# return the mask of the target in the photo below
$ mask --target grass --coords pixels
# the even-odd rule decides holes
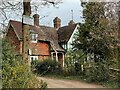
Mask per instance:
[[[109,81],[105,82],[101,82],[100,84],[105,87],[110,88],[118,88],[118,82],[116,81]]]

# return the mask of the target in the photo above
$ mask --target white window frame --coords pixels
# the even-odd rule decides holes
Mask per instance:
[[[36,43],[37,43],[38,39],[38,34],[35,33],[31,33],[31,42]]]
[[[64,49],[67,49],[67,43],[63,43],[62,46]]]
[[[38,56],[30,56],[30,62],[35,60],[38,60]],[[32,59],[33,57],[33,60]]]
[[[32,50],[30,48],[28,54],[31,55],[32,55]]]

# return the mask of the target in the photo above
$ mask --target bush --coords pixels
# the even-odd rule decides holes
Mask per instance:
[[[64,76],[68,76],[75,75],[76,74],[75,69],[74,61],[71,55],[71,52],[69,56],[65,55],[67,56],[65,59],[65,64],[63,74]]]
[[[42,88],[43,85],[40,82],[30,71],[29,67],[30,69],[30,67],[22,62],[21,58],[16,57],[15,53],[14,52],[10,46],[6,41],[3,41],[2,46],[2,88]]]
[[[29,80],[27,84],[29,88],[38,88],[43,89],[47,88],[47,83],[42,80],[38,80],[37,77],[36,78],[33,74],[30,79],[29,77]]]
[[[109,69],[106,65],[101,62],[97,63],[96,63],[91,66],[92,67],[87,68],[85,74],[86,72],[86,76],[88,80],[88,81],[93,82],[102,82],[110,80],[109,79]]]
[[[83,60],[79,59],[80,58],[75,59],[75,57],[73,58],[72,54],[71,56],[69,55],[65,58],[65,62],[64,73],[62,73],[66,76],[80,75],[84,73],[83,72],[81,66],[82,64],[83,66]]]
[[[61,65],[57,62],[54,60],[48,59],[46,59],[42,61],[34,61],[31,63],[32,67],[32,70],[37,73],[42,75],[45,74],[49,74],[47,73],[51,74],[49,73],[56,74],[60,74],[62,70]]]

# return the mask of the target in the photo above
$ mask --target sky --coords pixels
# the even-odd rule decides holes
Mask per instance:
[[[34,7],[32,7],[32,11],[31,18],[35,13],[36,15],[36,13],[40,15],[40,25],[54,26],[53,25],[53,20],[55,17],[59,17],[61,20],[61,26],[69,25],[68,24],[71,19],[72,21],[72,14],[71,10],[73,10],[73,18],[74,22],[79,23],[77,22],[82,22],[82,9],[81,5],[80,0],[62,0],[62,3],[60,3],[56,6],[54,7],[53,5],[45,6],[41,6],[40,1],[41,0],[32,0],[35,4],[35,5],[39,6],[38,10],[35,11],[33,8]],[[10,19],[11,20],[22,21],[22,11],[23,13],[22,9],[21,9],[17,11],[11,10],[6,10],[6,14],[8,18],[9,19],[5,22],[6,24],[7,25]],[[0,22],[1,24],[4,19],[4,15],[3,17],[1,14],[0,12]],[[22,1],[20,0],[15,0],[17,1],[22,3]],[[11,2],[16,3],[12,0],[8,0],[9,1],[13,1]],[[0,6],[2,5],[1,3]],[[31,7],[32,5],[31,3]],[[45,18],[42,18],[43,17]]]
[[[67,25],[72,18],[72,14],[71,10],[73,10],[73,19],[76,23],[84,21],[82,18],[82,10],[84,9],[82,9],[80,1],[82,0],[79,0],[62,0],[63,3],[59,3],[61,4],[57,5],[57,8],[52,5],[48,6],[50,7],[46,6],[41,7],[42,6],[39,4],[41,0],[32,0],[33,2],[37,2],[34,4],[40,6],[40,8],[39,7],[38,11],[33,11],[31,16],[36,13],[40,15],[41,19],[40,20],[40,24],[49,26],[53,26],[53,20],[55,17],[59,17],[61,20],[61,25],[63,26]],[[18,21],[22,21],[22,10],[23,9],[19,10],[15,13],[15,11],[6,10],[8,19],[5,23],[6,23],[7,26],[7,24],[10,19]],[[1,11],[0,13],[0,22],[1,24],[4,19],[4,15],[3,17]],[[14,2],[15,0],[2,0],[5,1],[10,1]],[[22,3],[22,0],[16,0],[17,1]],[[0,8],[2,5],[1,0],[0,1]],[[43,18],[42,18],[43,16],[47,16]],[[97,1],[95,0],[90,0],[93,1]],[[109,0],[104,0],[107,1],[111,1]],[[120,0],[116,0],[114,1],[118,1]],[[0,27],[1,29],[1,25],[0,23]],[[87,1],[85,0],[83,0],[83,1]],[[17,12],[17,16],[16,14]]]
[[[40,24],[48,25],[49,26],[53,26],[53,20],[55,17],[59,17],[61,20],[61,25],[63,26],[68,25],[68,23],[71,19],[72,21],[72,14],[71,10],[73,10],[73,20],[77,23],[82,21],[81,16],[82,18],[82,9],[81,5],[80,0],[62,0],[63,3],[61,3],[57,6],[58,8],[55,7],[51,5],[50,7],[44,7],[39,10],[40,11],[36,13],[39,13],[41,17],[46,16],[44,15],[49,15],[47,17],[40,19]]]

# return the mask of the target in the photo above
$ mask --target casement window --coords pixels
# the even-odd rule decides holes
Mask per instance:
[[[38,56],[30,56],[30,62],[35,61],[33,60],[38,60]]]
[[[31,33],[31,41],[35,43],[37,43],[38,39],[38,34],[34,33]]]

